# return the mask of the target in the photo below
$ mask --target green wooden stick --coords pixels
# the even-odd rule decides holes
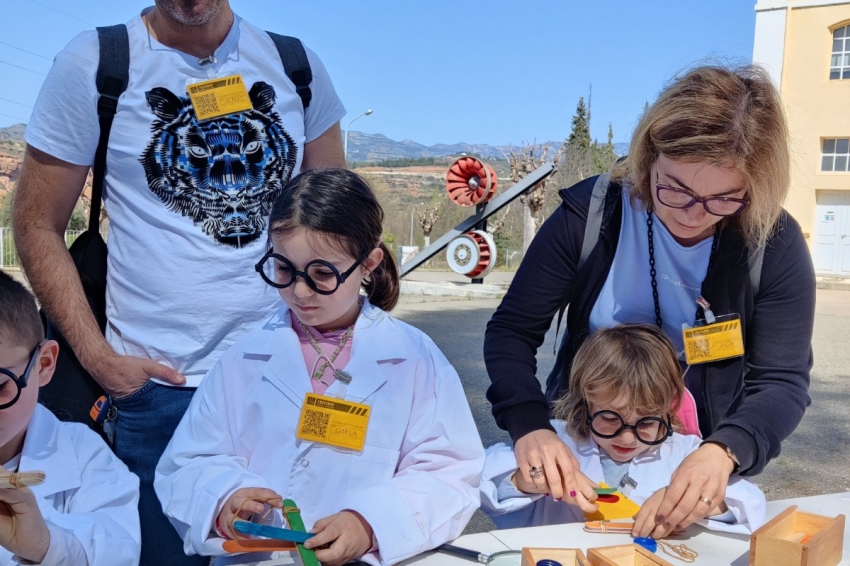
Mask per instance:
[[[292,499],[285,499],[283,502],[283,515],[287,522],[290,529],[306,533],[306,529],[296,504]],[[301,559],[304,566],[321,566],[313,550],[305,548],[303,544],[297,542],[296,546]]]

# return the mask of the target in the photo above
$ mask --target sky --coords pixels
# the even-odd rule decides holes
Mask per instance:
[[[284,0],[229,0],[235,12],[261,28],[301,38],[323,61],[349,114],[340,122],[343,130],[367,108],[374,112],[351,123],[349,130],[383,134],[394,140],[412,140],[426,145],[463,142],[502,145],[561,140],[568,136],[579,97],[591,98],[591,136],[605,142],[610,122],[616,142],[627,142],[646,102],[651,102],[674,75],[696,64],[718,62],[745,64],[752,60],[756,0]],[[55,54],[80,31],[130,20],[154,0],[8,0],[0,24],[0,127],[27,121],[39,89]]]

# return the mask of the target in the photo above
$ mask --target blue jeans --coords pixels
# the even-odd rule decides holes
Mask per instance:
[[[207,566],[211,558],[194,555],[189,557],[184,554],[182,539],[163,513],[161,505],[153,489],[154,471],[159,460],[192,399],[195,389],[166,387],[149,380],[141,389],[126,397],[112,400],[118,411],[115,433],[115,453],[140,479],[140,495],[139,506],[142,544],[140,566]]]

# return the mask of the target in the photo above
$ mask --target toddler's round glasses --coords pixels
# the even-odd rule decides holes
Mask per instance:
[[[26,368],[21,376],[18,376],[8,369],[4,368],[0,368],[0,410],[10,407],[16,403],[20,397],[22,389],[27,385],[28,379],[35,365],[38,358],[38,353],[45,342],[41,341],[34,349],[31,354]]]
[[[255,265],[255,269],[267,284],[279,289],[287,288],[295,283],[297,277],[301,276],[309,287],[318,294],[327,295],[333,294],[368,256],[372,250],[370,249],[357,259],[351,267],[341,274],[333,264],[324,260],[317,259],[308,263],[303,271],[297,271],[291,261],[283,256],[272,251],[267,252],[259,262]]]
[[[746,199],[740,199],[722,196],[712,197],[700,197],[687,190],[673,187],[668,185],[658,183],[658,172],[656,168],[656,195],[660,203],[671,208],[682,209],[689,208],[699,202],[710,215],[725,217],[737,215],[747,207],[750,201]]]
[[[657,445],[662,443],[673,433],[669,415],[666,421],[658,417],[644,417],[640,419],[633,425],[627,424],[619,414],[610,410],[602,410],[588,416],[586,421],[593,433],[600,438],[609,439],[617,437],[622,434],[625,430],[630,429],[637,439],[641,442],[648,445]]]

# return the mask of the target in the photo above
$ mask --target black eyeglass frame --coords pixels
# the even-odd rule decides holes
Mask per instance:
[[[730,217],[740,214],[750,203],[750,199],[740,199],[722,196],[710,197],[701,197],[688,190],[683,189],[664,184],[658,182],[659,174],[656,166],[655,174],[656,180],[655,184],[656,196],[659,202],[665,206],[676,209],[686,209],[698,203],[702,204],[705,211],[709,214],[720,217]],[[662,189],[668,191],[688,196],[691,200],[686,204],[680,206],[668,204],[662,197]],[[718,201],[737,203],[740,207],[737,211],[725,214],[720,214],[710,209],[710,203]]]
[[[336,292],[338,289],[354,271],[368,256],[374,248],[371,248],[359,257],[352,266],[342,273],[331,263],[324,260],[318,259],[308,262],[303,271],[296,270],[291,261],[285,257],[270,250],[263,256],[259,262],[255,265],[255,269],[266,283],[275,288],[280,289],[286,288],[294,284],[298,276],[302,277],[310,288],[315,292],[322,295],[330,295]],[[310,265],[318,264],[323,266],[329,268],[336,277],[337,285],[331,290],[320,289],[315,282],[307,273]],[[292,274],[290,281],[285,284],[281,284],[269,278],[263,269],[263,265],[270,258],[281,262],[288,266]]]
[[[598,411],[590,415],[588,408],[588,414],[586,422],[593,434],[601,438],[610,439],[620,436],[625,430],[630,429],[637,440],[644,444],[652,446],[661,444],[669,438],[672,434],[672,423],[669,414],[665,420],[659,417],[654,417],[650,416],[641,418],[633,425],[627,424],[620,414],[611,410]],[[601,433],[595,429],[592,423],[595,418],[604,414],[613,415],[620,421],[621,425],[615,433],[611,434],[605,434]],[[666,433],[660,438],[653,441],[648,441],[642,438],[638,432],[638,428],[641,424],[648,422],[656,422],[666,427]]]
[[[17,392],[14,398],[9,402],[0,404],[0,410],[8,408],[14,405],[19,399],[22,391],[27,385],[29,377],[34,367],[40,351],[46,340],[37,344],[30,355],[28,363],[24,372],[21,376],[17,376],[11,371],[5,368],[0,368],[0,375],[4,375],[10,378],[17,388]]]

